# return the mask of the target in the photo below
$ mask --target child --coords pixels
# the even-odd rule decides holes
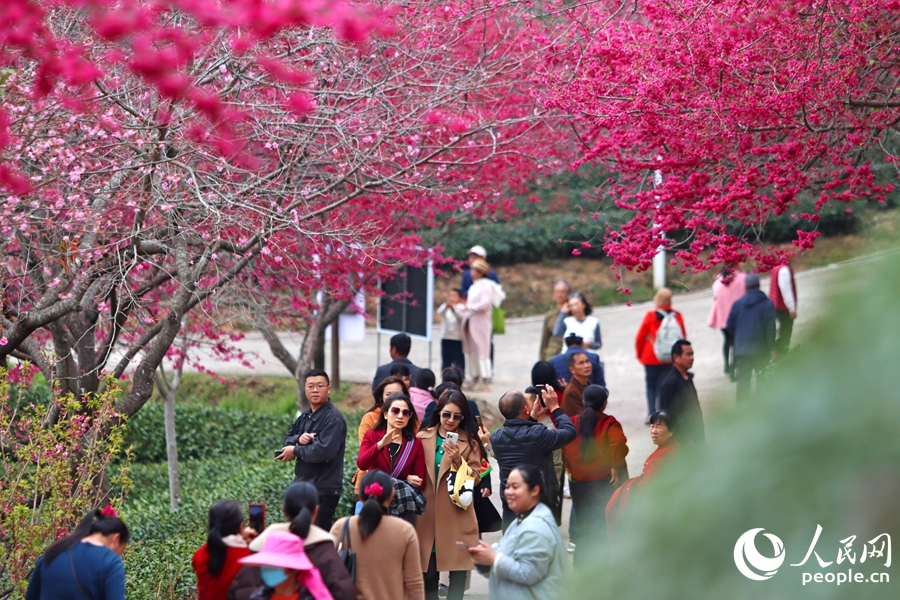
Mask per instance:
[[[439,306],[437,313],[443,317],[441,328],[441,343],[442,371],[451,366],[463,373],[465,372],[465,357],[462,345],[462,332],[461,327],[465,312],[465,303],[460,289],[453,289],[450,293],[448,300]]]

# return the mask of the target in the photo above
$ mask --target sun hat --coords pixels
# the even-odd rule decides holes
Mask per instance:
[[[475,259],[471,264],[471,268],[484,274],[484,275],[488,275],[490,271],[490,267],[486,261],[481,259]]]
[[[479,256],[484,259],[486,259],[487,255],[486,249],[480,245],[475,245],[469,250],[469,254],[475,254]]]
[[[255,554],[239,559],[238,563],[261,566],[271,566],[303,571],[312,570],[314,567],[304,552],[303,539],[291,533],[276,531],[272,531],[267,535],[261,551]]]

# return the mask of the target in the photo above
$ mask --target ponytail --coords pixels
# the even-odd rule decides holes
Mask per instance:
[[[366,540],[378,527],[385,511],[384,502],[393,494],[393,478],[382,470],[373,470],[365,474],[360,482],[360,496],[363,501],[363,506],[359,514],[359,532],[362,540]]]
[[[581,436],[581,452],[582,458],[585,458],[590,452],[594,445],[594,430],[599,420],[599,415],[602,411],[608,399],[609,393],[606,387],[595,385],[589,385],[584,390],[583,397],[586,407],[580,418],[578,434]]]
[[[244,519],[240,504],[233,500],[223,500],[213,504],[209,510],[208,525],[207,550],[209,556],[207,568],[208,573],[212,575],[220,573],[224,566],[228,548],[223,539],[226,536],[240,533]]]
[[[95,533],[100,533],[105,536],[109,536],[118,533],[120,537],[120,543],[127,544],[130,538],[130,533],[128,528],[111,507],[101,509],[95,509],[87,513],[75,528],[72,533],[54,542],[48,546],[44,553],[45,564],[49,565],[58,555],[67,550],[76,543]]]
[[[284,494],[283,505],[285,514],[290,520],[290,532],[304,539],[308,536],[312,520],[312,515],[318,505],[318,492],[314,485],[308,482],[297,482],[288,487]]]

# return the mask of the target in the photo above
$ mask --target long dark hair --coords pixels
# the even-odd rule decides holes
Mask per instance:
[[[116,516],[104,515],[101,509],[94,509],[85,515],[71,534],[55,541],[47,547],[43,556],[45,565],[49,565],[58,555],[67,550],[73,545],[86,537],[95,533],[100,533],[105,536],[109,536],[118,533],[120,537],[120,543],[127,544],[130,538],[130,533],[128,528],[122,520]]]
[[[589,385],[584,388],[583,399],[586,407],[580,418],[578,434],[581,436],[581,452],[582,458],[586,456],[594,446],[594,431],[609,395],[607,388],[599,385]]]
[[[554,366],[547,361],[538,361],[533,366],[531,373],[531,378],[532,386],[547,385],[556,391],[563,391],[564,388],[559,385],[559,379]]]
[[[218,574],[224,566],[228,548],[222,539],[227,536],[240,533],[244,519],[241,506],[236,500],[223,500],[215,503],[209,508],[208,521],[207,550],[209,555],[207,571],[213,575]]]
[[[297,482],[289,486],[286,490],[283,497],[283,508],[286,515],[291,521],[290,526],[290,532],[304,539],[307,537],[312,521],[312,516],[318,505],[318,495],[316,487],[308,482]]]
[[[360,481],[360,497],[363,502],[363,506],[359,514],[358,526],[360,535],[363,540],[367,539],[378,527],[386,508],[382,505],[390,496],[393,491],[393,480],[391,476],[383,471],[375,469],[366,473]],[[374,483],[381,487],[380,493],[376,494],[374,490],[367,491]]]
[[[373,391],[374,405],[366,412],[371,412],[378,408],[383,406],[385,400],[384,395],[384,391],[387,386],[393,383],[399,383],[402,387],[403,393],[408,395],[408,387],[401,377],[394,376],[390,376],[383,379]]]
[[[389,396],[385,401],[378,421],[372,430],[386,430],[388,414],[391,407],[395,402],[403,401],[410,412],[410,418],[402,432],[403,437],[407,439],[414,437],[418,427],[418,416],[407,394],[397,393]]]
[[[469,447],[473,450],[480,450],[482,458],[486,454],[478,433],[478,428],[472,416],[467,399],[463,392],[458,390],[446,390],[441,395],[437,401],[436,405],[431,414],[431,419],[427,428],[437,427],[440,423],[440,413],[448,404],[452,404],[459,408],[463,416],[459,426],[467,435]]]

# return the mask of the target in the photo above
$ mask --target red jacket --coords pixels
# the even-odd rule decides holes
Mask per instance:
[[[391,475],[392,469],[389,450],[389,445],[379,450],[376,444],[382,439],[386,432],[385,430],[372,430],[366,432],[361,443],[357,463],[358,468],[364,471],[379,469]],[[420,477],[424,483],[426,476],[426,468],[424,450],[421,439],[415,438],[405,439],[398,453],[396,460],[403,455],[407,445],[412,444],[411,453],[404,467],[394,478],[405,481],[410,474]]]
[[[625,463],[625,458],[629,451],[626,438],[621,425],[615,417],[600,412],[597,424],[594,429],[594,438],[595,444],[586,455],[582,456],[582,437],[580,432],[579,425],[582,415],[577,415],[572,418],[573,423],[579,432],[574,441],[563,447],[563,458],[566,469],[574,480],[581,481],[592,481],[610,477],[612,467],[621,468]]]
[[[249,555],[251,551],[245,547],[229,547],[222,570],[213,576],[207,572],[209,557],[207,545],[203,544],[195,553],[192,560],[192,565],[195,570],[199,595],[197,600],[226,600],[228,592],[233,580],[242,566],[238,560]]]
[[[772,301],[777,311],[787,312],[788,308],[785,303],[778,281],[778,272],[784,267],[788,266],[790,274],[790,282],[794,297],[796,302],[797,295],[793,269],[787,264],[776,266],[772,271],[770,277],[770,291],[769,296]]]
[[[675,313],[676,320],[681,328],[684,339],[688,339],[682,315],[668,306],[654,308],[646,314],[639,328],[635,341],[637,358],[643,365],[657,365],[664,364],[657,360],[654,348],[657,332],[662,322],[657,311],[671,311]]]

